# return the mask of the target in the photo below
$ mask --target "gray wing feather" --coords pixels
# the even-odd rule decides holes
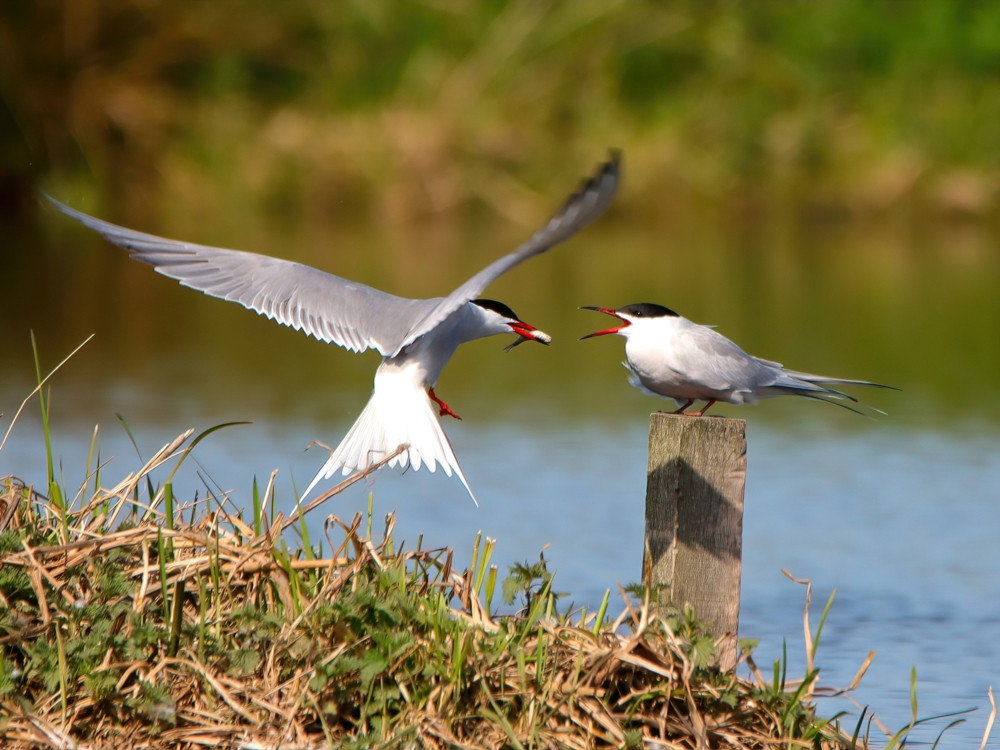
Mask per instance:
[[[822,393],[857,401],[854,397],[830,387],[834,385],[858,385],[888,388],[893,387],[862,380],[835,378],[786,369],[779,363],[749,355],[732,341],[702,325],[698,332],[703,334],[700,338],[702,352],[712,354],[707,359],[715,364],[712,370],[701,375],[701,380],[714,390],[728,390],[738,383],[746,384],[749,390],[755,390],[759,393],[767,393],[769,388],[776,391],[794,391],[804,395],[811,393]]]
[[[677,349],[672,367],[680,377],[694,383],[699,383],[713,390],[722,391],[732,390],[738,384],[755,388],[772,379],[781,370],[781,365],[751,356],[732,341],[708,326],[691,323],[687,331],[688,345]]]
[[[620,180],[621,162],[620,152],[612,151],[609,160],[566,201],[561,209],[551,218],[547,224],[513,252],[497,260],[468,280],[443,299],[410,329],[402,343],[402,348],[433,329],[467,302],[479,296],[488,285],[502,274],[526,260],[542,253],[567,240],[601,216],[613,199]]]
[[[269,318],[319,339],[358,352],[373,348],[385,356],[397,352],[414,319],[422,318],[439,305],[440,299],[418,300],[402,298],[298,263],[252,253],[171,240],[133,230],[103,221],[71,208],[46,195],[59,210],[100,234],[112,243],[129,250],[132,257],[153,267],[157,272],[214,297],[236,302]]]

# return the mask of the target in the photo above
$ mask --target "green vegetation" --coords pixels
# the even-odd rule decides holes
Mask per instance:
[[[224,2],[204,6],[119,0],[96,4],[30,3],[9,10],[0,21],[5,76],[0,88],[0,152],[11,180],[43,172],[71,186],[94,185],[117,204],[161,192],[163,212],[181,216],[211,208],[223,197],[276,217],[362,214],[391,221],[485,203],[514,218],[532,217],[534,189],[549,193],[569,170],[613,144],[628,154],[633,210],[669,214],[703,201],[741,212],[749,207],[863,213],[894,208],[987,216],[997,209],[1000,95],[1000,8],[982,2],[692,3],[441,3],[296,3],[273,7]],[[512,179],[513,165],[531,188]]]
[[[815,674],[798,686],[741,680],[712,670],[713,643],[689,612],[655,617],[648,603],[628,606],[613,623],[600,613],[561,613],[544,562],[521,566],[505,594],[524,603],[517,615],[491,616],[497,569],[489,564],[493,542],[476,539],[470,568],[456,569],[453,550],[396,550],[389,516],[379,540],[372,535],[372,516],[329,520],[330,535],[343,537],[326,557],[310,547],[290,551],[278,535],[282,519],[256,519],[249,525],[221,505],[181,510],[170,523],[163,513],[169,485],[153,488],[145,471],[85,497],[74,510],[61,509],[9,477],[2,482],[5,528],[0,535],[0,714],[0,736],[8,747],[58,746],[60,742],[128,743],[172,747],[235,742],[287,747],[317,743],[353,747],[638,747],[655,738],[677,747],[727,743],[748,747],[785,746],[780,740],[798,738],[810,747],[847,747],[855,744],[834,725],[818,718],[810,701]],[[148,463],[149,472],[184,451],[183,435]],[[250,527],[259,520],[270,530],[258,535]]]
[[[865,710],[851,732],[817,715],[813,699],[819,692],[814,656],[832,597],[813,633],[806,604],[807,673],[799,682],[787,679],[785,658],[775,663],[772,680],[765,679],[751,658],[752,642],[741,643],[752,681],[714,669],[715,642],[691,613],[657,602],[657,593],[635,586],[616,619],[608,618],[609,593],[596,613],[562,609],[544,560],[514,566],[500,588],[506,605],[521,604],[514,614],[494,615],[499,570],[491,562],[493,540],[475,539],[469,568],[457,567],[454,549],[397,549],[391,514],[376,535],[372,510],[347,522],[330,515],[325,525],[327,550],[311,541],[302,515],[344,488],[336,487],[287,519],[274,512],[273,486],[255,493],[249,519],[220,496],[179,504],[171,479],[207,431],[193,438],[190,430],[162,447],[143,467],[111,487],[104,483],[98,458],[76,491],[50,474],[47,498],[11,476],[0,479],[0,740],[10,748],[64,747],[82,743],[178,747],[231,744],[277,747],[646,747],[652,742],[668,747],[868,747]],[[281,533],[297,525],[302,542],[291,549]],[[913,722],[890,739],[896,748],[916,724],[916,695]]]
[[[490,615],[498,571],[490,562],[493,540],[475,539],[470,568],[458,571],[453,550],[395,549],[391,514],[378,540],[372,533],[372,512],[346,523],[331,516],[326,527],[343,538],[326,557],[308,546],[289,551],[279,534],[282,518],[255,517],[249,524],[220,505],[193,506],[170,521],[163,513],[170,486],[153,487],[148,473],[188,452],[183,434],[115,488],[97,489],[74,509],[59,508],[11,477],[0,480],[0,737],[7,747],[60,747],[75,743],[133,743],[156,748],[236,743],[275,747],[335,746],[352,747],[642,747],[654,740],[679,749],[706,746],[849,748],[868,747],[865,711],[850,735],[815,713],[818,671],[812,662],[829,601],[814,636],[807,625],[809,667],[802,681],[788,681],[783,659],[768,682],[752,663],[749,643],[740,644],[756,678],[749,682],[713,669],[714,642],[690,612],[652,606],[647,590],[612,622],[606,617],[607,597],[599,613],[561,612],[544,561],[516,566],[503,588],[506,600],[524,604],[515,615]],[[918,720],[893,736],[887,747],[898,747]]]

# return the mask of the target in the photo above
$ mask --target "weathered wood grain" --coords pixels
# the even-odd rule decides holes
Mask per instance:
[[[691,604],[698,618],[707,623],[719,642],[717,653],[718,667],[727,671],[736,667],[742,557],[742,532],[746,462],[745,420],[655,413],[651,415],[646,505],[645,560],[644,567],[654,588],[662,587],[674,605]]]

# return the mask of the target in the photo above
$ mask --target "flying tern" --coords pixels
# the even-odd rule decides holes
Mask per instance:
[[[548,344],[551,336],[524,322],[506,304],[477,297],[489,284],[509,269],[562,243],[597,219],[609,205],[619,184],[620,154],[612,152],[609,159],[570,197],[552,218],[517,249],[487,266],[443,298],[407,299],[297,263],[257,254],[167,239],[112,224],[73,209],[46,195],[57,208],[164,275],[212,296],[238,303],[277,322],[358,353],[372,347],[382,355],[368,404],[302,496],[307,495],[319,482],[341,471],[344,475],[364,469],[405,445],[388,465],[434,471],[439,463],[448,477],[455,473],[476,500],[437,417],[457,414],[433,392],[440,373],[461,343],[496,334],[513,333],[519,336],[507,349],[528,340]]]
[[[862,414],[843,400],[858,403],[857,399],[831,386],[857,385],[890,388],[894,387],[861,380],[834,378],[785,369],[781,364],[749,355],[736,344],[710,327],[694,323],[666,307],[651,303],[636,303],[616,309],[590,306],[579,308],[601,312],[619,319],[619,325],[586,335],[583,339],[616,333],[626,339],[626,361],[622,365],[630,372],[629,383],[647,394],[673,399],[679,407],[672,413],[695,417],[701,416],[718,401],[736,404],[756,404],[760,399],[785,395],[797,395],[828,402]],[[697,401],[707,402],[701,410],[693,412],[686,411]]]

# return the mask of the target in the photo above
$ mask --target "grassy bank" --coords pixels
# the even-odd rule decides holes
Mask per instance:
[[[39,495],[10,476],[0,481],[0,737],[7,747],[103,747],[113,743],[157,747],[192,747],[230,743],[256,747],[354,746],[359,747],[640,747],[658,741],[665,747],[786,747],[789,739],[810,747],[865,747],[861,721],[850,734],[817,716],[812,699],[817,670],[793,684],[776,664],[772,679],[743,680],[712,670],[713,642],[688,612],[654,617],[648,602],[627,598],[623,611],[611,619],[606,604],[597,612],[562,612],[544,562],[519,566],[501,586],[490,560],[492,541],[475,539],[470,566],[460,567],[455,550],[396,549],[391,515],[376,535],[372,516],[327,520],[329,546],[304,543],[291,550],[279,534],[288,523],[269,515],[266,493],[250,519],[214,499],[178,507],[169,483],[154,488],[149,474],[165,463],[183,460],[189,434],[164,447],[142,470],[111,487],[96,487],[69,504]],[[490,614],[501,591],[505,600],[523,605],[515,615]]]
[[[136,472],[112,481],[96,457],[76,488],[56,481],[49,451],[49,482],[43,494],[10,475],[0,479],[0,744],[8,748],[131,747],[467,747],[866,748],[870,731],[885,731],[864,709],[845,724],[819,716],[814,698],[822,694],[814,659],[829,603],[814,629],[809,622],[808,592],[805,620],[807,670],[800,680],[789,679],[783,659],[761,673],[744,643],[742,678],[713,668],[715,642],[690,611],[676,611],[641,586],[606,597],[596,613],[565,606],[542,559],[513,566],[504,580],[492,562],[493,540],[474,539],[469,561],[456,549],[400,548],[393,535],[394,515],[376,521],[372,509],[349,520],[328,516],[322,541],[311,538],[303,517],[344,488],[335,488],[286,518],[275,512],[274,486],[254,487],[252,508],[234,508],[223,495],[181,499],[170,480],[208,432],[183,434],[166,444]],[[914,700],[914,723],[887,737],[887,748],[899,747],[917,722]],[[42,425],[49,445],[47,400],[42,397]]]
[[[471,564],[463,569],[454,550],[396,549],[391,515],[376,535],[371,516],[328,520],[328,552],[307,542],[291,550],[280,537],[281,518],[268,519],[266,494],[250,520],[214,501],[173,508],[170,485],[151,487],[148,472],[179,457],[188,445],[183,435],[151,460],[143,472],[80,497],[72,510],[6,477],[2,486],[0,657],[0,735],[7,747],[132,745],[186,747],[213,744],[294,747],[316,746],[635,747],[658,740],[668,747],[720,746],[768,747],[796,737],[815,747],[853,746],[851,739],[816,715],[810,699],[814,675],[799,685],[740,680],[710,668],[714,644],[688,613],[656,618],[647,603],[627,603],[622,614],[562,612],[543,561],[521,567],[501,586],[490,560],[492,541],[475,540]],[[493,616],[490,609],[502,591],[506,600],[523,604],[516,615]]]

